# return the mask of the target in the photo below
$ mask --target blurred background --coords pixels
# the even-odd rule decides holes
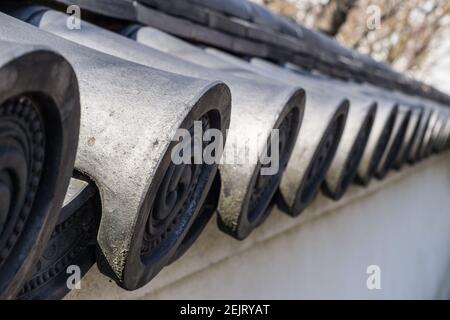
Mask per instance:
[[[364,53],[372,55],[375,59],[389,63],[398,71],[411,75],[450,94],[449,81],[450,77],[450,1],[445,0],[291,0],[251,0],[267,6],[273,10],[309,27],[319,30],[337,39],[340,43]]]

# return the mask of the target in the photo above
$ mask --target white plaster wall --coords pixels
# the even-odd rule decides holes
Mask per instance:
[[[366,298],[450,298],[450,153],[433,157],[413,167],[406,166],[401,172],[393,172],[382,182],[374,181],[369,188],[353,187],[341,201],[334,202],[321,196],[297,219],[290,218],[277,211],[245,241],[239,242],[219,232],[214,222],[210,224],[188,254],[171,266],[162,271],[150,284],[134,292],[125,292],[97,271],[95,266],[82,281],[82,288],[69,294],[67,299],[217,299]],[[381,290],[368,290],[366,286],[366,267],[375,264],[381,268]]]

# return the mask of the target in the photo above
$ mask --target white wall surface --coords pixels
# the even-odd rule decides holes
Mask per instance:
[[[164,269],[150,284],[134,292],[126,292],[98,272],[95,267],[83,278],[81,290],[75,290],[65,298],[72,299],[243,299],[366,298],[373,299],[386,298],[429,299],[450,297],[450,153],[433,157],[413,167],[407,166],[399,172],[393,172],[383,181],[373,181],[369,188],[353,187],[340,202],[334,202],[321,196],[297,219],[290,218],[278,211],[274,212],[264,225],[243,242],[237,241],[219,232],[214,220],[187,254],[171,266]],[[368,290],[366,284],[367,277],[366,270],[369,265],[378,265],[381,270],[381,290]]]

